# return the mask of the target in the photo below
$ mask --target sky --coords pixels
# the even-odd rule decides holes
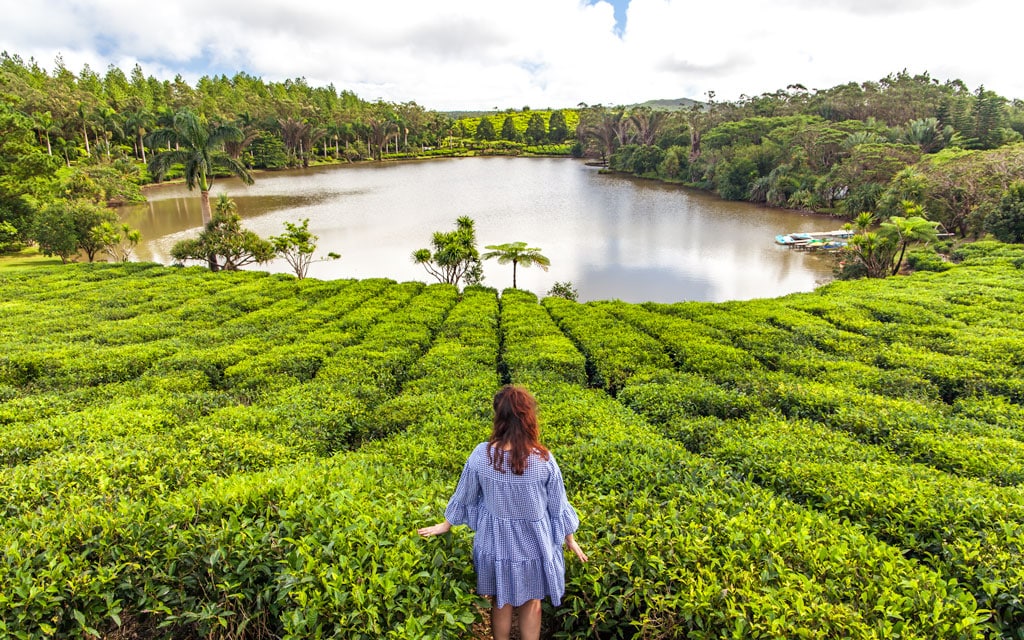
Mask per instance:
[[[349,90],[366,100],[411,101],[436,110],[476,110],[573,107],[580,103],[614,105],[675,98],[731,100],[800,84],[813,91],[851,82],[875,81],[902,70],[946,81],[959,78],[973,90],[982,85],[1008,98],[1024,98],[1024,74],[1020,70],[1020,27],[1024,3],[1017,0],[163,0],[0,0],[0,49],[35,61],[52,72],[57,55],[76,74],[86,64],[103,74],[111,63],[128,72],[138,62],[146,74],[169,80],[179,73],[191,84],[204,75],[246,73],[272,81],[303,77],[310,85]]]

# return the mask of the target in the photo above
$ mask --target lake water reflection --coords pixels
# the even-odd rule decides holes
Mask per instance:
[[[318,255],[333,251],[342,254],[342,260],[313,264],[309,276],[322,279],[383,277],[430,282],[432,278],[410,260],[413,250],[428,246],[432,231],[452,229],[457,216],[467,215],[475,219],[479,246],[523,240],[552,260],[548,273],[534,267],[518,270],[518,286],[543,295],[555,281],[573,281],[582,300],[619,299],[630,302],[717,301],[772,297],[811,289],[830,277],[831,267],[828,257],[794,252],[773,243],[775,234],[797,231],[825,231],[839,226],[835,220],[720,200],[715,196],[656,182],[603,174],[577,160],[494,157],[351,165],[256,175],[256,183],[248,187],[236,180],[218,180],[212,193],[226,192],[235,199],[246,226],[264,237],[283,233],[283,222],[309,218],[311,231],[320,237]],[[197,234],[201,225],[198,192],[188,192],[183,185],[163,185],[147,190],[149,204],[125,209],[123,219],[141,230],[144,240],[137,258],[171,264],[169,252],[175,241]],[[501,289],[512,285],[511,265],[485,262],[485,284]],[[279,261],[258,267],[273,272],[290,272],[286,263]]]

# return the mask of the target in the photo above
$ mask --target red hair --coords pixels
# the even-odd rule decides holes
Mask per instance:
[[[522,386],[506,385],[495,395],[493,403],[494,411],[492,435],[489,440],[488,458],[496,472],[503,472],[503,461],[507,459],[510,468],[514,474],[521,475],[525,472],[529,455],[536,452],[544,461],[549,459],[549,451],[540,443],[536,401],[530,392]]]

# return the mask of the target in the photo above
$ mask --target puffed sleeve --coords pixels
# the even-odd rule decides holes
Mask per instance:
[[[453,525],[466,524],[473,532],[477,530],[478,519],[480,502],[482,498],[482,494],[478,472],[474,464],[474,457],[472,454],[465,464],[455,491],[448,503],[445,512],[445,519]]]
[[[547,484],[548,511],[551,524],[554,544],[562,545],[566,536],[575,532],[579,526],[580,522],[578,515],[568,501],[561,472],[553,454],[549,458],[550,472]]]

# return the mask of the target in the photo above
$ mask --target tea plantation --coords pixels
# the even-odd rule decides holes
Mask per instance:
[[[961,251],[962,262],[947,272],[832,284],[808,294],[734,303],[628,304],[614,301],[579,304],[520,291],[373,280],[322,282],[254,272],[218,273],[145,264],[20,267],[0,271],[0,634],[12,638],[470,638],[482,613],[471,564],[469,530],[425,541],[414,530],[439,519],[469,450],[490,433],[490,397],[504,381],[526,384],[541,401],[542,439],[555,451],[583,525],[577,536],[592,562],[569,562],[564,606],[547,612],[546,636],[561,638],[1024,638],[1024,270],[1024,250],[980,242]]]

